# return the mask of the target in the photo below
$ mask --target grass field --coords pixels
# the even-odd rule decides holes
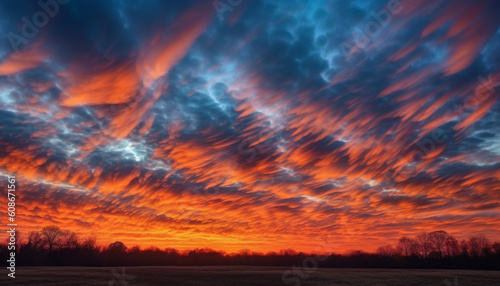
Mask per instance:
[[[404,270],[382,269],[319,269],[309,272],[290,274],[291,268],[281,267],[225,266],[183,267],[152,267],[116,267],[90,268],[78,267],[21,267],[16,270],[16,279],[8,278],[5,272],[0,280],[0,284],[5,285],[109,285],[117,286],[126,285],[214,285],[270,285],[313,285],[317,286],[336,285],[433,285],[460,286],[470,285],[493,286],[500,286],[500,271],[448,270]],[[283,281],[283,273],[289,273],[285,277]]]

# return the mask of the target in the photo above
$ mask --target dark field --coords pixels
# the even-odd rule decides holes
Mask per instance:
[[[312,285],[320,286],[333,285],[443,285],[456,286],[471,285],[500,286],[500,271],[452,270],[362,269],[334,269],[322,268],[311,271],[309,275],[305,272],[299,273],[303,279],[298,275],[291,275],[285,276],[287,284],[283,280],[281,275],[292,268],[281,267],[227,266],[179,267],[104,267],[100,268],[90,267],[23,267],[17,269],[15,279],[8,278],[5,272],[0,280],[0,284],[5,285],[112,285],[116,286],[129,285],[233,285]]]

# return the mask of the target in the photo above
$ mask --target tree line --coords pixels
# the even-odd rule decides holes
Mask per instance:
[[[143,249],[138,246],[128,247],[120,241],[113,242],[107,246],[98,246],[95,237],[80,238],[76,233],[60,229],[56,226],[48,226],[37,232],[31,232],[26,238],[18,234],[16,252],[16,264],[23,266],[43,266],[47,265],[64,266],[124,266],[159,265],[254,265],[287,266],[301,265],[303,261],[315,254],[299,252],[290,249],[277,252],[261,253],[245,251],[235,254],[228,254],[224,252],[210,249],[198,249],[182,251],[171,248],[161,249],[154,247]],[[400,238],[395,246],[389,245],[379,247],[373,254],[358,250],[353,250],[343,254],[320,254],[317,267],[357,267],[420,268],[490,269],[500,270],[500,242],[492,242],[484,236],[478,235],[459,241],[453,236],[443,230],[430,232],[422,232],[412,238],[404,236]],[[7,258],[10,252],[7,248],[7,244],[3,242],[0,246],[0,255]]]

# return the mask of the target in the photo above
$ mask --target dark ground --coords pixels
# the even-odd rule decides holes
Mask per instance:
[[[170,267],[146,266],[144,267],[100,267],[20,267],[16,269],[16,279],[9,278],[5,268],[0,279],[0,285],[112,285],[116,286],[127,285],[226,285],[236,286],[243,285],[313,285],[317,286],[336,285],[432,285],[461,286],[469,285],[500,286],[500,271],[456,270],[423,270],[401,269],[356,269],[322,268],[306,272],[296,272],[290,275],[291,267],[222,266],[204,266]],[[283,273],[287,274],[283,281]]]

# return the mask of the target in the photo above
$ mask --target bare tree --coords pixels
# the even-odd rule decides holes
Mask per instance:
[[[415,240],[412,239],[405,236],[404,236],[399,239],[397,248],[401,254],[405,256],[409,256],[413,254],[413,248],[415,244]]]
[[[141,249],[140,250],[140,246],[136,245],[128,249],[128,252],[131,253],[140,253]]]
[[[378,248],[376,252],[378,255],[385,256],[395,256],[397,253],[398,255],[398,250],[396,249],[391,245],[386,245]]]
[[[125,244],[119,241],[115,241],[117,242],[111,243],[108,247],[108,251],[113,252],[122,253],[126,251],[127,250],[127,246],[125,246]]]
[[[469,245],[467,241],[468,240],[462,239],[460,243],[460,253],[465,256],[469,255]]]
[[[492,245],[492,250],[495,254],[500,255],[500,242],[496,241],[498,242],[494,242]]]
[[[15,237],[16,235],[16,240],[17,248],[21,248],[24,244],[24,237],[25,237],[21,232],[17,231]]]
[[[472,237],[468,240],[469,250],[470,255],[475,257],[484,256],[489,250],[490,241],[484,236],[480,235],[482,236],[476,236]]]
[[[429,237],[431,242],[432,242],[433,246],[437,251],[438,252],[440,257],[444,256],[443,255],[443,251],[446,244],[446,241],[449,235],[446,231],[439,230],[441,231],[436,231],[429,233]]]
[[[460,247],[458,241],[453,236],[449,235],[446,240],[444,250],[445,248],[445,255],[453,257],[454,256],[458,256],[460,253]]]
[[[79,239],[75,232],[71,232],[67,237],[63,243],[63,245],[65,248],[74,249],[78,248],[79,244]]]
[[[63,231],[59,227],[52,225],[53,226],[48,226],[43,228],[41,232],[42,237],[44,238],[44,242],[47,244],[49,249],[49,254],[53,249],[55,245],[59,244],[61,238],[67,235],[67,232]]]
[[[433,246],[428,232],[422,232],[417,235],[416,240],[418,244],[419,248],[420,255],[425,258],[427,258],[430,253],[433,249]]]
[[[43,247],[43,239],[40,233],[35,231],[34,231],[30,233],[28,237],[28,241],[27,246],[29,246],[35,249],[39,249]]]
[[[81,247],[84,249],[88,250],[92,250],[97,249],[96,242],[96,237],[89,237],[85,239],[84,239],[82,243],[81,242]]]

